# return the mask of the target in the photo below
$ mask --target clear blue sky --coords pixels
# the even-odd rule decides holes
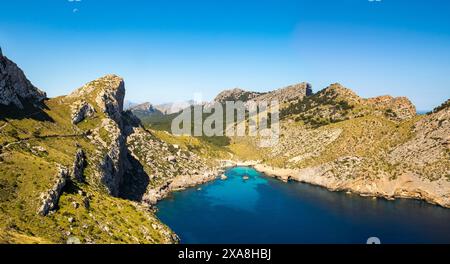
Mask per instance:
[[[149,101],[156,103],[193,98],[195,93],[202,93],[207,101],[221,90],[238,86],[250,90],[264,91],[303,81],[311,82],[315,91],[319,90],[334,82],[340,82],[365,97],[387,94],[408,96],[421,109],[431,109],[450,97],[450,1],[440,0],[382,0],[376,3],[365,0],[276,0],[270,1],[196,0],[186,1],[154,0],[150,1],[98,0],[41,0],[37,1],[21,0],[9,1],[1,0],[0,43],[5,54],[21,66],[35,85],[47,91],[50,97],[66,94],[86,82],[108,73],[115,73],[124,77],[127,85],[127,99],[138,102]]]

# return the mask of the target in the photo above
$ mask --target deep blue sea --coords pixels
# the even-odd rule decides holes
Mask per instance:
[[[238,167],[227,171],[228,180],[217,180],[197,187],[174,193],[166,199],[158,203],[158,217],[179,235],[182,243],[365,243],[369,237],[378,237],[382,243],[450,243],[450,209],[446,209],[419,201],[409,200],[388,201],[381,199],[364,198],[354,195],[332,192],[322,188],[296,182],[285,183],[266,176],[250,168]],[[243,175],[248,175],[250,179],[244,180]]]

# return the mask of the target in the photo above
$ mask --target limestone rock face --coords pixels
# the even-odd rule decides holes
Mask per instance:
[[[122,116],[123,108],[125,93],[125,87],[123,79],[115,75],[108,75],[98,80],[103,83],[103,88],[98,95],[96,99],[97,104],[102,108],[105,114],[106,114],[120,125],[122,120]]]
[[[227,90],[223,91],[217,95],[213,102],[224,103],[227,101],[241,101],[245,102],[253,99],[263,94],[264,93],[252,92],[246,91],[239,88],[233,88],[235,89]]]
[[[373,106],[376,109],[381,111],[389,118],[394,120],[399,121],[410,119],[416,115],[416,108],[407,97],[402,97],[381,96],[373,98],[366,99],[366,103]]]
[[[92,105],[84,101],[76,103],[72,107],[72,122],[73,124],[77,124],[79,123],[85,119],[91,117],[95,114],[95,110]]]
[[[97,156],[93,158],[97,161],[96,175],[98,179],[106,188],[109,193],[114,196],[118,196],[123,177],[125,164],[127,160],[126,136],[123,130],[123,109],[125,93],[125,87],[123,79],[115,75],[107,75],[98,79],[88,83],[75,91],[67,97],[67,100],[75,100],[83,102],[72,109],[75,109],[72,121],[82,120],[93,113],[94,106],[102,112],[100,115],[102,117],[97,127],[93,129],[91,137],[92,142],[97,148]]]
[[[308,83],[304,82],[298,84],[292,85],[282,88],[276,90],[259,96],[253,99],[257,102],[264,101],[268,103],[272,101],[276,100],[280,103],[285,103],[294,100],[301,100],[307,96],[312,95],[312,86]]]
[[[86,157],[84,151],[81,149],[79,149],[76,154],[73,166],[72,177],[75,180],[79,182],[84,182],[84,175],[83,175],[86,164]]]
[[[102,124],[102,128],[106,130],[109,144],[106,144],[105,154],[100,164],[101,172],[101,181],[108,189],[111,194],[115,196],[119,195],[120,185],[123,182],[124,168],[127,158],[127,152],[125,136],[123,130],[123,124],[122,115],[125,92],[123,80],[115,76],[108,76],[102,81],[106,81],[106,86],[99,93],[96,99],[97,104],[101,107],[108,118],[103,119]]]
[[[107,116],[115,121],[119,124],[121,123],[121,115],[123,111],[124,100],[125,94],[125,86],[124,82],[122,78],[116,75],[107,75],[98,79],[88,83],[82,87],[78,89],[69,95],[68,98],[77,99],[83,98],[84,99],[91,102],[94,101],[98,106]]]
[[[52,210],[56,209],[61,194],[63,189],[66,184],[69,177],[69,171],[66,169],[68,168],[60,167],[56,179],[56,181],[53,186],[48,192],[44,193],[41,194],[42,204],[38,211],[38,214],[42,215],[46,215]]]
[[[302,100],[304,97],[312,95],[312,89],[309,83],[304,82],[298,84],[292,85],[285,87],[272,91],[263,93],[247,91],[237,88],[229,90],[222,91],[214,100],[214,102],[224,103],[227,101],[241,101],[245,102],[252,101],[259,102],[266,101],[269,105],[271,101],[277,100],[280,103],[285,103],[294,100]]]
[[[107,131],[109,133],[110,145],[103,151],[106,151],[101,162],[99,166],[100,170],[100,180],[105,186],[108,190],[110,194],[114,196],[118,196],[120,190],[120,186],[123,181],[124,171],[127,160],[127,150],[125,142],[125,138],[120,129],[116,126],[110,125]]]
[[[46,93],[40,90],[31,84],[31,83],[26,77],[22,70],[13,62],[4,56],[0,55],[0,104],[8,106],[9,105],[14,105],[22,110],[24,101],[34,104],[41,102],[42,100],[46,98]]]

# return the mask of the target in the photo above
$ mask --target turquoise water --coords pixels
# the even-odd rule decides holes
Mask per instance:
[[[407,200],[388,201],[381,199],[376,200],[340,193],[330,192],[322,188],[296,182],[285,183],[265,176],[250,168],[238,167],[227,171],[228,180],[217,180],[198,187],[175,193],[168,198],[158,203],[158,217],[179,235],[182,243],[365,243],[369,237],[378,237],[382,243],[450,243],[450,209],[446,209],[419,201]],[[244,175],[249,176],[249,180],[243,180]]]

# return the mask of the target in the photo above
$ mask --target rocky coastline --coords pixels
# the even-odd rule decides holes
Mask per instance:
[[[217,179],[224,170],[217,168],[212,168],[214,169],[209,169],[202,173],[195,175],[180,175],[160,186],[148,190],[142,199],[142,202],[150,206],[156,205],[158,201],[162,200],[168,197],[171,193],[184,190],[188,188],[195,187]]]
[[[337,192],[344,192],[358,195],[362,197],[382,198],[387,200],[404,199],[409,199],[420,200],[446,208],[450,208],[450,193],[441,190],[450,190],[450,183],[444,180],[434,181],[425,181],[414,175],[410,174],[404,174],[394,180],[388,180],[382,179],[368,183],[363,182],[357,179],[355,180],[339,179],[336,177],[323,177],[320,173],[320,168],[316,167],[301,169],[289,169],[270,166],[259,161],[243,161],[221,160],[222,170],[224,170],[235,167],[251,167],[267,176],[275,178],[284,182],[295,181],[309,184],[325,188],[330,191]]]
[[[450,190],[450,183],[446,181],[437,181],[433,182],[420,180],[417,176],[404,174],[394,180],[388,180],[382,179],[367,183],[357,179],[355,180],[339,179],[335,177],[322,177],[319,173],[319,168],[291,169],[278,168],[259,163],[255,163],[250,166],[256,170],[268,176],[276,178],[285,182],[292,180],[326,188],[330,191],[348,192],[359,195],[363,197],[368,197],[383,198],[388,200],[403,199],[409,199],[422,200],[432,204],[441,206],[445,208],[450,208],[450,197],[449,193],[441,193],[441,190]]]

